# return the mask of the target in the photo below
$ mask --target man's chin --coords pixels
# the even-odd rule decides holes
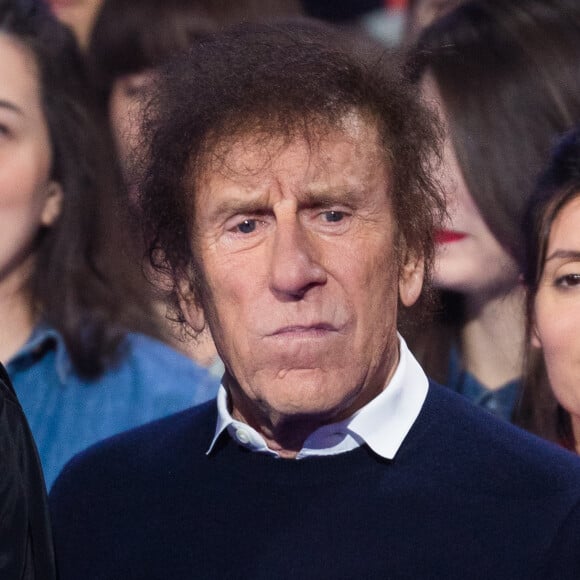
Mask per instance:
[[[349,389],[342,388],[338,392],[337,385],[344,385],[345,377],[343,373],[329,372],[322,369],[292,369],[282,375],[278,375],[268,390],[267,406],[277,414],[299,418],[313,417],[324,418],[332,417],[340,412],[349,398]],[[356,387],[352,387],[352,398],[355,398]]]

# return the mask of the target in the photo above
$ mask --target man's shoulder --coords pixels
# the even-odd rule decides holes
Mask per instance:
[[[64,488],[67,494],[76,489],[82,493],[82,487],[98,487],[101,481],[106,487],[106,482],[118,480],[138,482],[141,477],[147,479],[151,473],[168,472],[185,457],[194,461],[204,454],[211,441],[216,418],[216,404],[214,399],[203,404],[152,422],[106,439],[88,448],[71,459],[57,480],[51,494],[59,495]]]
[[[433,447],[439,447],[439,451],[448,463],[454,463],[466,478],[478,473],[481,487],[501,489],[511,489],[516,493],[544,494],[549,493],[571,492],[580,498],[580,458],[568,451],[527,432],[476,407],[463,397],[431,381],[425,404],[416,425],[419,438],[434,451]],[[517,490],[516,481],[522,486]]]

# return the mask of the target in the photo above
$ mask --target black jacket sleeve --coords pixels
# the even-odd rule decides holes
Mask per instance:
[[[46,489],[37,450],[27,422],[5,369],[0,365],[0,578],[19,580],[52,580],[56,578],[54,554],[46,500]]]

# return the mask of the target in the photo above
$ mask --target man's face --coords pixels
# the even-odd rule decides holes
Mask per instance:
[[[390,177],[375,127],[354,114],[344,121],[343,128],[329,131],[311,146],[300,137],[285,143],[282,139],[242,136],[218,154],[197,182],[195,250],[203,267],[206,285],[204,309],[218,348],[229,374],[233,413],[258,428],[268,428],[293,418],[306,418],[321,424],[350,415],[382,390],[398,361],[396,322],[398,295],[407,306],[416,300],[422,285],[422,262],[411,260],[400,266],[395,246],[397,234],[390,197]]]

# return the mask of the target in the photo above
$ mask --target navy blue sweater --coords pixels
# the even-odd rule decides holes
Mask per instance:
[[[89,449],[70,463],[52,489],[51,502],[58,563],[62,580],[228,578],[271,579],[371,578],[440,579],[580,579],[580,460],[573,456],[493,418],[447,390],[432,384],[423,410],[393,461],[379,458],[365,447],[336,456],[293,461],[247,452],[224,434],[210,457],[205,454],[215,429],[216,403],[207,404],[116,437]]]

